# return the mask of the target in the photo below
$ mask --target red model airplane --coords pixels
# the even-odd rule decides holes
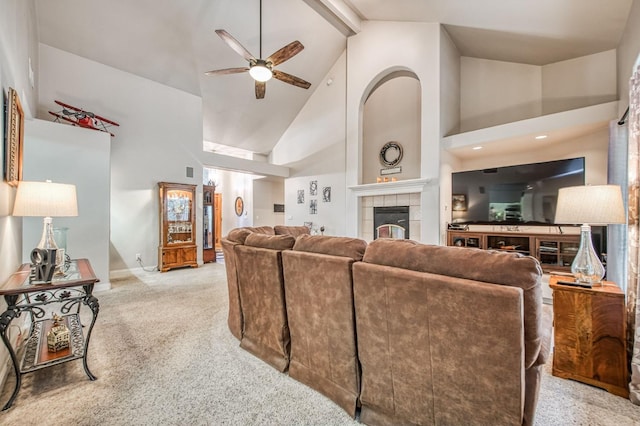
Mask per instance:
[[[63,107],[62,111],[55,112],[49,111],[50,114],[57,118],[53,121],[57,123],[61,119],[70,123],[73,125],[109,133],[111,136],[115,136],[106,128],[113,126],[119,126],[119,124],[115,122],[99,116],[91,112],[86,111],[68,104],[55,100],[55,103]]]

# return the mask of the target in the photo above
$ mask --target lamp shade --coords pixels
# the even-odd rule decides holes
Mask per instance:
[[[76,192],[76,186],[71,184],[65,184],[48,182],[20,181],[17,189],[13,212],[14,216],[62,217],[67,216],[78,216],[78,212]]]
[[[249,73],[253,79],[259,82],[265,82],[271,79],[273,75],[272,70],[267,66],[265,61],[258,59],[255,65],[251,66]]]
[[[555,219],[555,224],[588,224],[595,225],[622,224],[626,222],[625,212],[620,185],[588,185],[569,187],[559,189],[558,196]]]

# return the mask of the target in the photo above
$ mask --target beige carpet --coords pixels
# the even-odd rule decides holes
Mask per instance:
[[[95,382],[89,381],[83,371],[81,361],[75,361],[23,376],[22,388],[12,408],[0,414],[0,424],[17,425],[347,425],[359,424],[328,399],[276,370],[239,348],[237,340],[231,336],[226,326],[227,298],[224,265],[208,264],[196,269],[177,270],[164,273],[139,271],[137,276],[112,281],[114,289],[96,294],[100,301],[100,312],[89,350],[89,367],[98,378]],[[551,376],[548,368],[542,383],[536,425],[640,425],[640,407],[632,405],[629,401],[592,387]],[[11,375],[0,399],[2,405],[7,400],[14,383]]]

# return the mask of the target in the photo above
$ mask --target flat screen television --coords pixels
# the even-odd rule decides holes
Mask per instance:
[[[561,160],[452,173],[452,223],[460,224],[543,225],[564,225],[554,223],[558,193],[560,188],[585,184],[585,158],[581,157]]]

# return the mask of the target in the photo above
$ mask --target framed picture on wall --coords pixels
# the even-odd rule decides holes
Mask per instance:
[[[467,210],[467,206],[466,195],[462,194],[453,194],[452,197],[452,210],[455,211],[465,211]]]
[[[242,197],[238,196],[235,200],[235,212],[237,216],[241,216],[243,214],[244,210],[244,203]]]
[[[317,195],[317,189],[318,187],[317,182],[315,179],[314,181],[310,181],[309,190],[309,192],[310,196],[314,196]]]
[[[309,213],[312,214],[317,214],[317,200],[313,199],[315,200],[310,200],[309,209]]]
[[[7,100],[6,131],[6,138],[5,155],[6,159],[5,166],[5,180],[12,186],[17,186],[18,181],[22,180],[23,146],[24,132],[24,114],[16,89],[9,88]]]
[[[323,187],[322,192],[322,201],[325,202],[331,202],[331,187]]]
[[[297,204],[304,204],[304,198],[305,200],[304,194],[304,190],[297,190]]]

